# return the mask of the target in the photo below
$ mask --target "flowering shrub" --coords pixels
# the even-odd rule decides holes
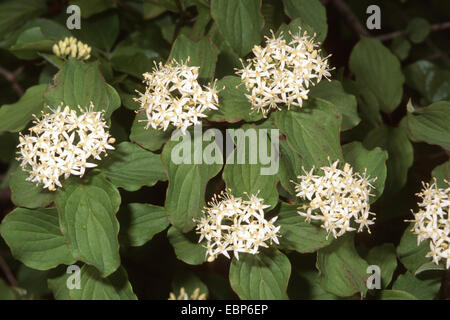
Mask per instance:
[[[378,1],[383,17],[375,30],[377,17],[366,13],[372,1],[310,0],[170,0],[84,1],[4,0],[0,5],[0,299],[159,299],[182,300],[227,299],[449,299],[450,295],[450,198],[450,80],[448,35],[450,11],[445,1]]]

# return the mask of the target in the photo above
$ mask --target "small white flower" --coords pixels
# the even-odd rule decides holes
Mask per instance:
[[[297,34],[292,36],[292,39],[288,44],[281,33],[278,38],[273,34],[272,38],[266,37],[266,43],[264,48],[256,45],[253,49],[254,59],[248,59],[249,64],[242,69],[237,71],[245,85],[251,94],[246,96],[252,104],[252,109],[262,113],[265,117],[269,111],[280,109],[283,105],[289,109],[291,105],[295,106],[302,107],[303,101],[308,99],[309,86],[317,84],[324,77],[329,80],[330,74],[328,66],[328,59],[330,56],[323,58],[320,55],[319,43],[315,41],[315,36],[309,37],[305,31],[302,36],[300,29]]]
[[[446,188],[438,188],[435,180],[432,184],[422,182],[424,188],[417,195],[423,200],[418,203],[419,209],[416,213],[413,212],[415,219],[411,221],[415,223],[412,232],[418,235],[418,245],[425,240],[429,240],[430,246],[430,251],[425,257],[432,257],[432,259],[437,265],[442,260],[446,261],[446,269],[450,268],[450,207],[450,182],[444,181],[449,186]]]
[[[200,119],[207,117],[205,113],[208,110],[216,110],[218,105],[218,98],[217,91],[214,84],[209,87],[202,88],[197,80],[199,67],[192,67],[185,64],[180,64],[175,60],[165,65],[160,63],[153,68],[153,73],[143,73],[146,88],[145,93],[138,92],[141,97],[133,99],[141,104],[140,111],[144,111],[147,117],[147,122],[146,129],[150,126],[155,129],[166,131],[170,124],[184,132],[188,127],[200,123]]]
[[[95,167],[97,165],[86,161],[91,157],[101,159],[100,154],[113,149],[111,145],[115,141],[106,130],[107,126],[102,117],[103,112],[93,112],[94,106],[91,101],[90,107],[83,111],[80,107],[81,115],[77,115],[76,111],[70,109],[67,105],[61,112],[61,105],[55,110],[48,108],[52,113],[43,114],[41,119],[36,118],[33,122],[34,126],[29,129],[30,133],[26,135],[20,134],[18,149],[20,165],[22,169],[29,172],[28,181],[35,182],[52,191],[61,186],[60,177],[64,176],[65,180],[71,175],[83,176],[87,168]]]
[[[88,60],[90,57],[91,47],[85,44],[73,37],[66,37],[65,39],[58,42],[54,44],[52,49],[54,54],[59,57],[66,59],[71,58],[81,60]]]
[[[200,236],[199,242],[205,239],[207,243],[206,245],[208,261],[213,261],[220,253],[230,259],[228,251],[232,251],[237,260],[239,257],[239,253],[246,253],[255,254],[259,253],[259,247],[268,247],[267,241],[278,243],[278,233],[281,226],[275,226],[276,217],[269,221],[264,218],[264,209],[271,207],[268,205],[264,205],[264,200],[254,195],[249,196],[247,200],[233,196],[228,189],[226,192],[222,192],[219,196],[215,195],[212,201],[210,201],[204,211],[204,216],[197,223],[197,232]]]
[[[376,215],[369,211],[370,205],[369,206],[370,190],[374,187],[369,183],[376,179],[369,179],[365,174],[354,173],[351,167],[347,162],[342,170],[337,167],[339,162],[337,159],[331,166],[325,166],[321,168],[323,175],[313,175],[314,167],[308,172],[303,168],[305,175],[298,177],[300,183],[294,183],[297,196],[310,202],[298,208],[298,213],[305,218],[306,222],[313,220],[317,220],[322,221],[322,227],[330,234],[337,238],[347,232],[357,230],[351,226],[352,221],[359,225],[357,232],[361,232],[366,227],[370,233],[369,226],[373,224],[375,219],[369,216]]]

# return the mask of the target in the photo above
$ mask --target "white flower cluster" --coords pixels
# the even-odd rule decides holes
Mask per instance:
[[[191,296],[188,295],[184,288],[185,287],[181,287],[180,291],[178,296],[177,296],[172,292],[170,292],[169,299],[167,300],[206,300],[206,294],[204,293],[200,294],[200,288],[196,288],[191,295]]]
[[[97,165],[86,161],[92,156],[99,161],[101,152],[106,153],[106,149],[115,149],[110,145],[116,141],[110,136],[105,122],[102,117],[104,112],[94,112],[92,101],[90,107],[86,110],[79,109],[82,113],[78,116],[75,110],[71,110],[67,105],[62,112],[60,106],[55,110],[48,107],[52,112],[46,114],[42,113],[42,119],[36,118],[33,122],[34,126],[29,129],[30,135],[20,135],[18,149],[20,165],[22,169],[29,172],[28,180],[37,184],[42,183],[43,187],[53,191],[62,186],[59,180],[63,174],[65,180],[71,175],[83,176],[86,169]]]
[[[450,196],[450,183],[445,181],[448,185],[447,189],[440,188],[436,185],[436,181],[430,185],[423,183],[424,188],[417,195],[423,200],[418,203],[419,209],[418,213],[413,213],[415,218],[412,222],[415,222],[412,232],[418,235],[418,246],[422,241],[430,239],[430,251],[425,257],[431,257],[437,265],[441,259],[446,260],[446,269],[450,268]]]
[[[206,118],[204,112],[209,109],[216,110],[218,103],[218,98],[217,91],[214,84],[210,87],[205,86],[203,90],[197,80],[199,67],[189,66],[185,64],[180,64],[174,60],[166,65],[160,63],[153,68],[153,72],[143,74],[146,85],[145,93],[139,93],[140,97],[134,99],[141,105],[141,110],[145,111],[147,118],[147,124],[146,129],[150,126],[156,129],[166,130],[170,124],[180,129],[184,132],[190,126],[200,123],[199,118]]]
[[[262,113],[265,117],[269,111],[275,109],[280,109],[284,105],[289,109],[291,105],[301,107],[304,100],[308,99],[309,85],[316,85],[323,77],[327,78],[331,76],[328,67],[328,60],[329,56],[322,58],[319,50],[320,43],[315,42],[315,36],[309,37],[305,31],[302,36],[300,29],[297,35],[292,35],[292,39],[288,44],[281,33],[277,38],[274,33],[272,38],[266,37],[266,44],[264,48],[256,45],[253,49],[254,58],[248,60],[249,64],[241,70],[237,71],[246,87],[252,94],[246,96],[252,104],[252,109]]]
[[[206,238],[207,257],[209,255],[208,261],[213,261],[220,253],[230,258],[228,251],[233,251],[236,259],[239,259],[238,252],[244,253],[257,254],[259,247],[268,247],[266,241],[274,242],[278,244],[277,234],[280,228],[273,225],[277,218],[275,217],[268,221],[264,218],[264,209],[270,206],[263,204],[264,200],[254,195],[249,196],[248,200],[233,196],[229,191],[223,192],[218,196],[216,194],[213,199],[204,210],[205,216],[199,221],[196,229],[200,237],[199,242]]]
[[[335,238],[342,236],[345,232],[357,230],[352,226],[352,220],[359,225],[358,232],[362,231],[366,226],[370,234],[369,225],[374,224],[375,218],[371,219],[370,215],[376,214],[369,212],[369,200],[371,188],[375,188],[369,183],[375,179],[368,179],[365,172],[362,176],[358,173],[354,173],[351,167],[347,162],[342,170],[337,167],[339,161],[335,161],[331,166],[325,166],[320,169],[323,171],[323,176],[313,175],[314,167],[308,172],[303,168],[305,175],[297,177],[301,182],[296,184],[295,189],[298,197],[309,201],[309,203],[302,206],[298,212],[300,215],[305,217],[307,222],[314,220],[322,221],[322,227],[327,230],[328,234],[331,232]]]
[[[53,53],[57,56],[63,58],[63,59],[72,58],[80,60],[88,60],[90,57],[91,49],[92,48],[73,37],[67,37],[63,40],[61,40],[57,43],[53,45]]]

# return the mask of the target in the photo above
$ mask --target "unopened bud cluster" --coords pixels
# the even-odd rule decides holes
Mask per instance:
[[[418,246],[422,241],[429,240],[430,251],[425,257],[432,257],[432,259],[437,265],[442,260],[446,261],[446,268],[450,269],[450,218],[449,214],[450,210],[450,183],[446,180],[447,188],[439,188],[435,180],[431,185],[428,183],[423,183],[423,189],[417,195],[422,199],[418,204],[419,208],[418,212],[414,213],[414,227],[412,230],[417,236]]]
[[[152,73],[144,73],[144,82],[146,85],[145,93],[139,93],[140,97],[135,99],[140,105],[140,110],[146,113],[147,121],[146,129],[151,126],[151,128],[165,130],[171,125],[185,132],[188,127],[200,123],[200,119],[206,117],[205,110],[217,110],[218,100],[217,91],[214,84],[210,87],[207,86],[203,87],[197,81],[199,71],[199,67],[191,66],[173,61],[164,65],[160,63],[154,67]]]
[[[206,300],[206,294],[204,293],[200,294],[200,288],[196,288],[190,296],[187,293],[184,288],[182,286],[177,297],[173,292],[171,292],[168,300]]]
[[[204,215],[198,223],[196,228],[197,232],[200,236],[199,242],[205,239],[207,243],[206,245],[208,261],[214,261],[220,253],[230,258],[228,251],[232,251],[236,259],[239,259],[239,253],[246,253],[255,254],[259,253],[259,247],[268,247],[267,241],[278,243],[277,234],[280,228],[274,225],[277,216],[268,221],[264,218],[264,210],[270,206],[264,204],[264,200],[254,195],[249,196],[247,201],[232,195],[229,190],[225,192],[222,192],[219,196],[215,195],[212,201],[210,201],[204,211]]]
[[[248,60],[249,64],[237,72],[240,76],[246,87],[252,93],[246,96],[251,103],[253,109],[262,112],[264,116],[270,111],[285,106],[289,109],[292,106],[302,107],[303,101],[308,99],[309,86],[317,84],[323,77],[327,78],[331,76],[328,67],[328,56],[324,58],[321,56],[320,43],[315,41],[315,35],[311,37],[299,30],[298,34],[292,35],[292,41],[287,42],[281,33],[277,38],[273,33],[272,38],[266,37],[265,48],[257,45],[253,48],[254,58]]]
[[[73,37],[67,37],[63,40],[61,40],[57,43],[53,45],[53,53],[57,56],[66,59],[71,58],[81,60],[87,60],[90,58],[91,48],[86,44],[85,44]]]
[[[306,218],[306,221],[316,220],[321,221],[323,227],[328,233],[332,233],[335,238],[342,236],[345,232],[357,230],[352,226],[353,222],[359,225],[357,231],[361,232],[365,226],[370,233],[369,225],[374,224],[375,218],[369,217],[376,214],[370,212],[369,197],[371,196],[370,192],[373,187],[370,183],[374,179],[368,179],[365,171],[362,175],[358,173],[353,173],[351,166],[347,163],[342,170],[338,168],[338,161],[336,161],[330,166],[325,166],[321,168],[323,175],[313,175],[314,167],[308,172],[304,169],[305,175],[298,176],[300,182],[296,184],[295,189],[298,197],[307,201],[307,203],[300,207],[298,213]]]
[[[36,118],[33,122],[34,126],[29,129],[29,134],[20,135],[18,149],[20,165],[22,169],[29,172],[27,180],[39,184],[43,184],[43,188],[53,191],[62,186],[59,178],[63,175],[65,180],[71,175],[83,176],[86,169],[97,165],[87,161],[91,157],[101,161],[100,155],[108,149],[115,149],[110,145],[116,140],[109,135],[106,123],[103,119],[103,112],[93,112],[94,105],[92,103],[87,110],[80,109],[81,114],[77,115],[76,111],[71,109],[67,105],[62,111],[59,105],[55,111],[49,107],[51,113],[42,114],[41,119]]]

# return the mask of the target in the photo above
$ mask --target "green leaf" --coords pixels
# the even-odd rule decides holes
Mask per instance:
[[[194,232],[188,233],[183,233],[179,231],[176,227],[172,226],[168,231],[167,236],[173,248],[178,259],[188,264],[193,265],[197,265],[201,264],[205,262],[206,256],[206,250],[204,246],[200,243],[198,243],[198,237]]]
[[[122,46],[118,45],[112,53],[110,60],[115,70],[134,76],[139,79],[143,79],[142,78],[143,73],[151,71],[154,62],[157,62],[161,60],[159,54],[155,51],[149,49],[145,49],[135,46]],[[138,106],[137,102],[135,106]]]
[[[361,120],[358,115],[357,108],[357,102],[355,96],[352,95],[345,92],[340,82],[336,80],[331,81],[322,81],[318,84],[310,89],[310,96],[312,97],[321,98],[333,104],[338,110],[342,116],[342,121],[341,130],[344,131],[348,130],[356,126]]]
[[[278,37],[283,31],[283,38],[288,42],[292,41],[292,37],[290,33],[294,34],[292,35],[298,34],[299,30],[302,34],[306,31],[308,36],[313,36],[315,32],[314,28],[311,26],[307,24],[300,18],[296,18],[291,21],[288,25],[284,24],[281,25],[276,34]],[[316,35],[316,41],[322,42],[325,40],[327,33],[325,29],[325,33],[321,33]]]
[[[395,290],[399,290],[407,292],[421,300],[430,300],[436,298],[439,292],[441,285],[441,281],[440,277],[423,280],[416,277],[410,272],[406,272],[406,273],[399,276],[394,283],[392,289]]]
[[[405,36],[401,35],[393,39],[392,43],[390,48],[393,53],[402,61],[406,59],[409,56],[412,46],[410,42]]]
[[[39,27],[34,27],[29,29],[28,29],[21,33],[18,38],[16,44],[10,47],[10,51],[18,57],[18,58],[26,60],[31,60],[39,57],[36,52],[39,51],[47,52],[51,52],[52,45],[54,44],[54,41],[46,38]]]
[[[191,36],[190,34],[191,39],[196,41],[200,39],[204,35],[210,21],[211,21],[211,18],[209,4],[208,2],[207,6],[200,4],[202,3],[196,3],[196,8],[198,12],[195,22],[192,29]]]
[[[59,69],[61,69],[64,65],[64,60],[52,54],[48,54],[40,52],[39,51],[38,55],[45,59],[48,62],[53,66]]]
[[[217,82],[217,87],[219,90],[219,98],[220,104],[218,110],[212,111],[208,118],[209,121],[225,121],[229,123],[234,123],[243,120],[249,122],[257,121],[263,118],[262,114],[251,110],[251,105],[249,101],[245,96],[248,92],[238,76],[226,76]]]
[[[437,265],[432,261],[425,263],[418,268],[417,269],[414,274],[414,276],[416,276],[424,272],[431,271],[445,271],[446,269],[446,268],[443,263]]]
[[[298,254],[289,256],[292,266],[292,274],[289,281],[288,294],[291,300],[335,300],[339,298],[323,290],[319,284],[318,277],[319,273],[315,268],[314,264],[315,255],[308,255]],[[309,262],[312,258],[312,263]]]
[[[414,141],[421,141],[430,144],[436,144],[450,151],[450,102],[446,101],[434,103],[426,107],[417,109],[413,112],[408,113],[407,118],[407,126]]]
[[[300,111],[286,110],[276,112],[275,117],[275,123],[282,133],[286,135],[288,144],[293,150],[301,155],[304,161],[304,167],[309,168],[315,166],[329,165],[328,156],[333,160],[343,158],[339,140],[339,130],[341,122],[341,116],[335,107],[330,103],[324,100],[316,98],[310,100]]]
[[[353,142],[343,146],[343,151],[345,160],[350,163],[354,170],[354,172],[358,172],[362,174],[367,168],[367,173],[370,178],[376,180],[371,183],[375,188],[370,192],[375,195],[369,199],[372,204],[383,193],[387,170],[386,163],[388,156],[387,152],[382,150],[379,148],[375,148],[369,151],[359,142]]]
[[[381,273],[381,280],[382,288],[386,288],[390,283],[392,279],[394,272],[397,267],[397,260],[395,247],[390,243],[384,243],[384,244],[374,247],[370,250],[366,258],[369,265],[376,265],[380,267]]]
[[[280,140],[280,162],[278,176],[282,187],[293,196],[297,195],[296,194],[295,189],[295,184],[290,181],[296,181],[297,176],[303,174],[302,168],[303,162],[301,156],[290,148],[285,140]]]
[[[48,285],[57,300],[137,300],[137,298],[128,279],[127,273],[123,267],[119,267],[119,269],[111,275],[103,279],[96,269],[85,264],[80,271],[80,289],[75,289],[69,290],[66,285],[68,278],[72,274],[64,274],[56,278],[48,279]]]
[[[437,179],[437,185],[441,188],[447,188],[448,184],[443,181],[446,180],[450,182],[450,160],[448,160],[448,161],[434,168],[432,172],[432,176]]]
[[[419,246],[417,243],[417,235],[413,234],[411,230],[415,224],[411,223],[405,230],[402,237],[400,242],[397,248],[397,255],[402,264],[406,267],[406,269],[413,273],[415,273],[419,267],[428,262],[431,259],[425,258],[426,254],[430,251],[428,241],[422,241]]]
[[[123,243],[132,246],[142,246],[153,238],[154,235],[166,229],[169,224],[163,207],[145,203],[128,203],[125,207],[121,208],[118,214],[121,229],[120,232],[119,237]]]
[[[24,171],[18,166],[10,176],[9,184],[11,191],[11,200],[16,206],[29,208],[33,208],[46,207],[54,201],[55,197],[55,192],[50,191],[42,188],[42,185],[36,186],[36,184],[25,180],[28,176],[28,173]]]
[[[174,59],[180,62],[186,62],[186,59],[189,58],[188,65],[200,67],[198,76],[200,80],[209,81],[213,78],[219,50],[213,45],[206,36],[198,41],[193,41],[181,33],[174,42],[170,55],[169,60]]]
[[[74,258],[95,266],[102,274],[105,277],[111,274],[118,268],[120,264],[118,236],[119,228],[119,224],[115,215],[119,208],[121,199],[118,190],[100,174],[94,172],[81,179],[77,177],[67,179],[63,188],[57,191],[56,201],[56,205],[58,209],[61,229]]]
[[[220,50],[216,67],[215,74],[217,78],[225,77],[235,73],[235,68],[241,68],[242,64],[239,59],[239,56],[233,49],[225,40],[220,32],[219,28],[215,22],[211,26],[207,35],[211,40],[214,45]]]
[[[203,159],[203,155],[207,146],[214,145],[214,141],[206,145],[202,143],[202,134],[196,134],[192,137],[187,131],[185,136],[181,135],[181,141],[175,139],[168,142],[164,147],[162,153],[162,160],[166,170],[169,182],[168,188],[166,194],[165,208],[167,212],[169,221],[176,227],[184,232],[191,230],[195,224],[192,218],[196,218],[200,215],[205,203],[205,192],[207,182],[213,177],[218,174],[223,165],[217,163],[207,164]],[[217,155],[222,159],[222,154]],[[216,152],[221,152],[216,149]]]
[[[80,7],[81,15],[84,18],[88,18],[96,14],[107,10],[116,7],[116,2],[115,2],[111,0],[71,0],[70,3],[72,5],[76,5]]]
[[[114,110],[120,106],[120,98],[114,88],[105,82],[98,68],[98,62],[87,64],[78,60],[71,59],[66,62],[61,70],[55,76],[54,84],[49,86],[44,95],[44,99],[47,104],[54,107],[62,103],[69,106],[73,109],[77,110],[77,106],[88,107],[91,101],[95,104],[94,110],[97,111],[105,110],[105,119],[109,118]]]
[[[348,78],[344,78],[342,82],[344,86],[345,90],[352,94],[357,98],[359,115],[364,122],[362,123],[361,127],[365,126],[371,128],[380,126],[383,122],[382,117],[380,111],[380,107],[376,96],[361,83],[355,81]]]
[[[163,181],[167,180],[167,177],[159,155],[143,149],[135,144],[128,142],[121,142],[116,148],[116,150],[110,152],[110,156],[102,162],[99,168],[105,173],[108,178],[115,186],[123,188],[128,191],[135,191],[139,189],[143,186],[151,186],[155,185],[157,181]]]
[[[144,0],[143,9],[143,18],[146,19],[151,19],[156,17],[167,11],[167,9],[163,6],[159,6],[155,4],[152,3],[152,0]]]
[[[235,130],[236,141],[233,137],[236,147],[235,151],[228,155],[223,174],[223,178],[226,184],[227,188],[230,188],[233,195],[247,198],[246,192],[248,196],[255,195],[264,199],[264,203],[274,208],[278,201],[278,194],[276,187],[278,180],[276,173],[279,165],[277,141],[267,141],[267,152],[266,156],[270,163],[266,164],[262,164],[261,149],[261,144],[266,142],[261,137],[268,137],[261,129],[250,127],[246,129],[242,128]],[[269,156],[269,149],[270,151],[270,159]]]
[[[387,113],[391,113],[398,106],[402,99],[404,78],[399,61],[379,40],[367,38],[363,37],[355,46],[351,54],[349,64],[350,70],[356,75],[356,81],[374,94],[382,111]]]
[[[442,68],[428,61],[420,60],[406,67],[404,71],[407,85],[421,93],[427,101],[431,103],[443,100],[450,100],[450,71]]]
[[[367,262],[360,257],[357,252],[354,245],[354,234],[346,235],[335,241],[329,246],[323,249],[319,250],[317,257],[317,267],[319,271],[319,282],[323,289],[337,296],[344,297],[349,297],[359,292],[364,297],[367,291],[366,280],[368,276],[366,272],[368,266]]]
[[[363,142],[364,147],[370,150],[376,147],[380,147],[388,152],[388,158],[386,162],[387,169],[387,173],[385,185],[385,194],[393,194],[401,189],[405,185],[409,168],[412,166],[414,154],[412,145],[409,140],[405,129],[401,127],[390,127],[384,126],[376,128],[369,132]]]
[[[12,251],[14,257],[22,262],[27,266],[34,269],[43,270],[47,270],[55,267],[61,264],[65,264],[69,265],[75,262],[66,244],[58,223],[58,214],[55,208],[33,210],[20,208],[17,208],[4,218],[0,226],[1,234],[4,239]]]
[[[39,115],[39,114],[43,107],[43,96],[47,86],[44,84],[33,86],[27,89],[24,94],[16,103],[4,105],[0,108],[0,132],[3,131],[18,132],[25,128],[29,121],[33,119],[33,114]]]
[[[294,250],[300,253],[312,253],[327,246],[332,242],[332,238],[327,239],[327,232],[318,226],[305,222],[305,219],[298,214],[296,207],[285,203],[281,203],[280,208],[276,210],[278,218],[275,223],[280,226],[280,232],[281,236],[279,239],[280,243],[279,248],[285,250]]]
[[[275,249],[263,249],[260,253],[255,255],[242,253],[239,260],[233,259],[230,268],[229,277],[231,286],[240,299],[249,300],[273,300],[288,299],[286,291],[291,271],[291,265],[288,258],[282,253]]]
[[[139,112],[136,116],[131,127],[130,140],[134,142],[142,147],[151,151],[156,151],[160,149],[169,139],[173,131],[169,129],[165,131],[155,129],[151,127],[145,130],[146,122],[142,121],[147,119],[147,118],[144,112]]]
[[[52,48],[53,44],[60,40],[72,35],[66,26],[52,20],[40,18],[36,18],[26,23],[23,27],[18,30],[6,40],[5,46],[10,45],[10,51],[21,59],[25,59],[30,60],[38,58],[43,52],[52,52]],[[49,56],[56,58],[52,53]]]
[[[302,23],[311,26],[315,32],[319,35],[320,41],[322,41],[326,38],[328,26],[327,23],[326,9],[319,0],[283,0],[285,13],[292,19],[299,18]]]
[[[430,23],[426,20],[422,18],[412,18],[408,23],[407,27],[406,32],[409,38],[413,43],[417,44],[423,42],[428,36],[431,31],[431,27]]]
[[[82,21],[82,25],[81,29],[72,30],[72,33],[82,42],[105,51],[109,52],[115,43],[119,33],[119,18],[118,14],[113,12],[102,14]]]
[[[2,150],[2,153],[0,153],[0,162],[7,163],[11,163],[7,171],[12,172],[18,164],[18,162],[13,161],[15,157],[16,147],[19,143],[18,135],[14,133],[3,132],[5,133],[0,133],[0,150]],[[7,173],[4,173],[4,177],[1,183],[2,186],[8,184],[8,180]]]
[[[416,297],[407,292],[399,290],[382,290],[380,296],[380,300],[418,300]]]
[[[7,33],[16,30],[27,21],[44,13],[46,9],[46,1],[42,0],[24,0],[20,1],[14,0],[4,1],[0,6],[0,39],[4,38]]]
[[[211,14],[218,26],[221,33],[226,41],[234,50],[239,56],[245,56],[250,52],[254,45],[258,45],[261,40],[261,32],[264,22],[261,12],[261,0],[248,0],[244,1],[236,0],[211,0]]]

